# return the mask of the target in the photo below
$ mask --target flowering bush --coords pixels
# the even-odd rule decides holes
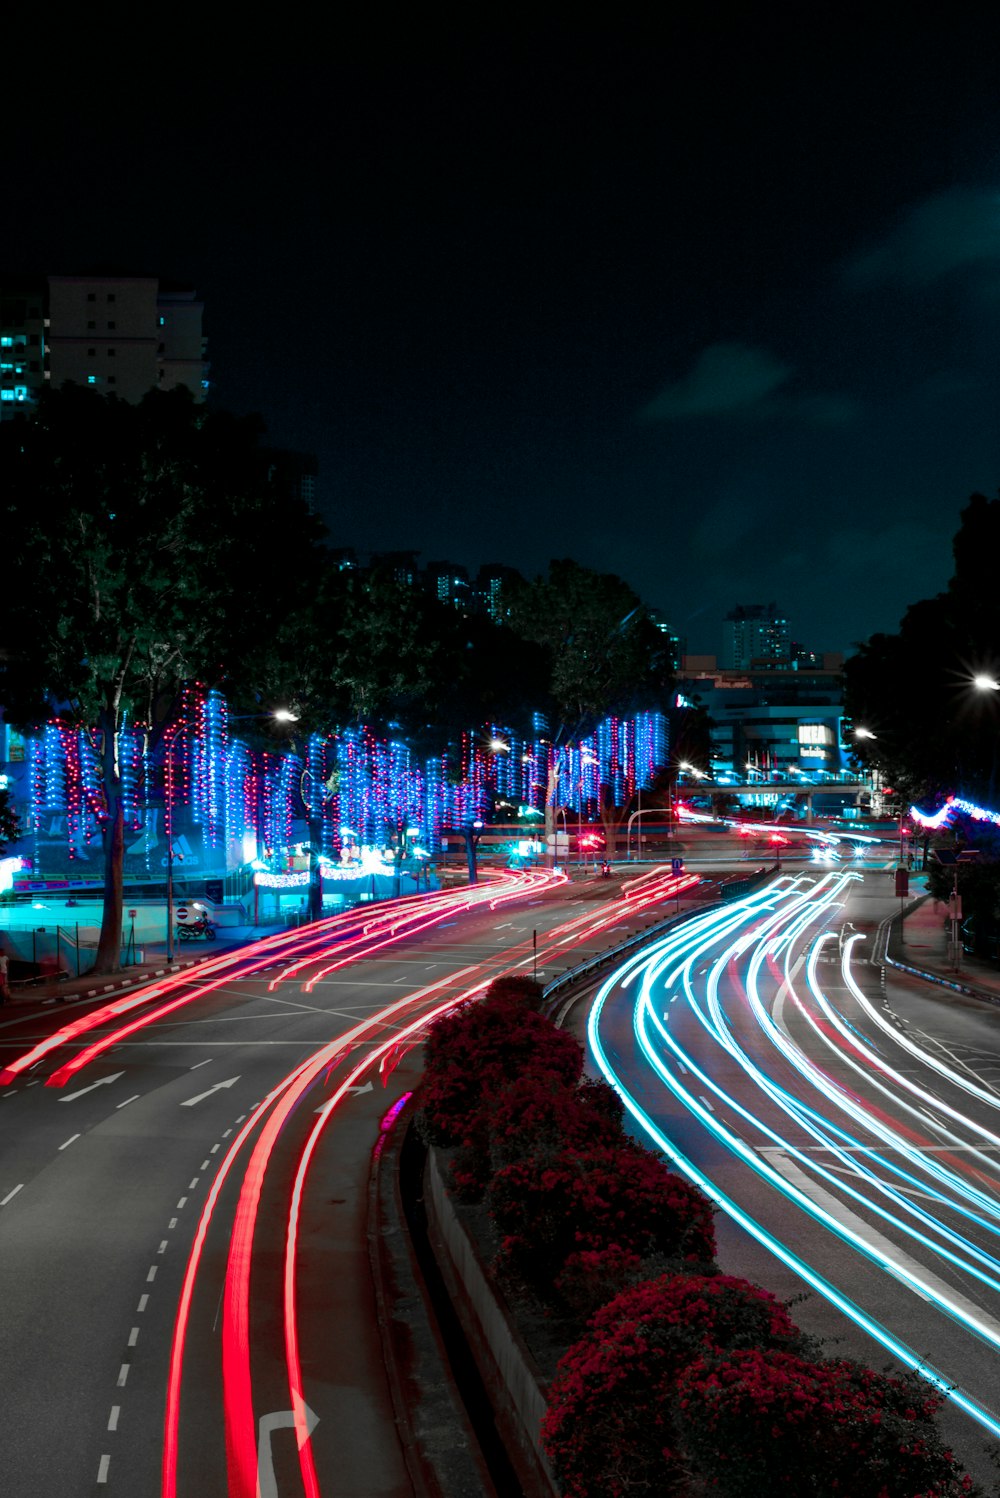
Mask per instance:
[[[621,1124],[622,1106],[616,1093],[604,1083],[585,1080],[573,1088],[550,1070],[536,1070],[533,1062],[530,1070],[497,1091],[481,1097],[478,1111],[468,1117],[461,1144],[450,1164],[451,1184],[464,1200],[479,1199],[497,1170],[529,1155],[548,1160],[565,1149],[602,1144],[614,1147],[625,1140]]]
[[[422,1094],[422,1124],[426,1138],[443,1146],[482,1136],[485,1111],[502,1088],[526,1072],[547,1073],[569,1086],[577,1084],[583,1071],[583,1053],[578,1041],[533,1010],[523,993],[493,985],[485,998],[461,1004],[431,1025],[425,1047],[425,1079]]]
[[[745,1281],[726,1276],[665,1275],[621,1293],[594,1315],[584,1336],[565,1353],[552,1386],[541,1436],[566,1498],[616,1498],[620,1494],[665,1494],[680,1480],[686,1461],[674,1424],[675,1384],[686,1365],[717,1348],[739,1349],[759,1346],[797,1351],[803,1343],[786,1310],[774,1297]]]
[[[659,1157],[624,1139],[619,1145],[563,1150],[548,1160],[530,1156],[501,1169],[492,1180],[486,1200],[503,1241],[494,1265],[509,1281],[522,1282],[544,1296],[550,1295],[560,1274],[567,1269],[571,1257],[589,1251],[602,1251],[615,1246],[642,1259],[655,1254],[706,1266],[715,1254],[711,1204],[699,1191],[669,1171]]]
[[[677,1425],[681,1444],[710,1489],[727,1498],[751,1498],[763,1492],[794,1494],[843,1494],[847,1498],[950,1498],[973,1491],[971,1481],[941,1442],[931,1419],[939,1402],[930,1389],[913,1378],[900,1380],[845,1361],[807,1361],[792,1353],[757,1348],[711,1354],[694,1361],[681,1373],[677,1386]]]

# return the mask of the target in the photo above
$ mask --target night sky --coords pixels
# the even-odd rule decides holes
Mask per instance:
[[[1000,87],[997,28],[985,6],[943,13],[923,32],[870,6],[743,7],[738,25],[720,5],[645,29],[608,18],[601,30],[558,21],[400,34],[388,14],[366,35],[268,29],[212,49],[180,26],[132,53],[46,60],[43,90],[29,68],[5,75],[6,120],[19,137],[4,153],[4,268],[66,274],[105,267],[192,282],[204,297],[214,402],[265,416],[273,443],[318,453],[324,514],[336,543],[361,550],[416,548],[426,560],[506,561],[533,575],[555,555],[621,574],[674,624],[692,652],[721,650],[721,618],[734,604],[776,601],[810,649],[845,650],[877,629],[894,629],[906,604],[940,590],[951,573],[950,543],[968,494],[1000,486]]]

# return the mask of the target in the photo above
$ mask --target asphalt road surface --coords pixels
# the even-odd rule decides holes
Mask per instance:
[[[809,1300],[793,1312],[801,1326],[828,1339],[829,1354],[855,1356],[876,1366],[920,1365],[952,1391],[941,1416],[948,1438],[977,1476],[990,1475],[982,1447],[1000,1434],[1000,1020],[996,1011],[908,979],[891,978],[883,992],[880,969],[867,961],[879,924],[893,912],[882,881],[818,870],[792,876],[739,907],[687,921],[685,930],[658,941],[607,981],[590,1020],[594,1054],[628,1099],[635,1133],[661,1147],[724,1207],[717,1224],[724,1265],[787,1296],[809,1291]]]
[[[162,982],[141,996],[12,1016],[0,1022],[0,1057],[6,1068],[0,1094],[0,1392],[5,1498],[63,1498],[94,1493],[140,1498],[309,1492],[358,1498],[410,1492],[403,1454],[385,1433],[392,1425],[365,1241],[365,1203],[372,1145],[388,1109],[415,1084],[426,1016],[505,970],[551,976],[663,915],[613,880],[556,885],[536,876],[497,908],[439,908],[436,920],[368,932],[308,928],[250,955]]]

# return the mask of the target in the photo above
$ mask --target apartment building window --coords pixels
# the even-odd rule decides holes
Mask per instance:
[[[113,348],[108,348],[107,353],[107,357],[115,357],[117,351]]]
[[[116,294],[112,293],[107,293],[107,303],[115,303],[116,299]]]
[[[116,330],[116,321],[107,321],[107,330]]]
[[[96,293],[92,292],[87,294],[87,302],[96,302]]]
[[[96,348],[88,348],[87,353],[89,357],[96,357]]]

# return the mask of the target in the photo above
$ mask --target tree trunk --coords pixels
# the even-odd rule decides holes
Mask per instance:
[[[309,879],[307,905],[307,915],[310,923],[322,919],[323,909],[322,875],[320,864],[320,852],[322,840],[322,816],[312,814],[307,811],[307,826],[309,842]]]
[[[478,838],[474,829],[470,825],[462,828],[465,844],[469,882],[475,885],[478,881],[477,854]]]
[[[556,797],[559,787],[560,775],[556,755],[553,753],[548,772],[544,809],[545,817],[545,834],[546,856],[556,863]]]
[[[104,865],[103,907],[101,928],[96,956],[92,971],[100,975],[116,973],[120,968],[123,910],[124,815],[117,752],[117,736],[118,716],[116,708],[106,707],[99,712],[98,725],[101,736],[101,771],[107,813],[102,834]]]

